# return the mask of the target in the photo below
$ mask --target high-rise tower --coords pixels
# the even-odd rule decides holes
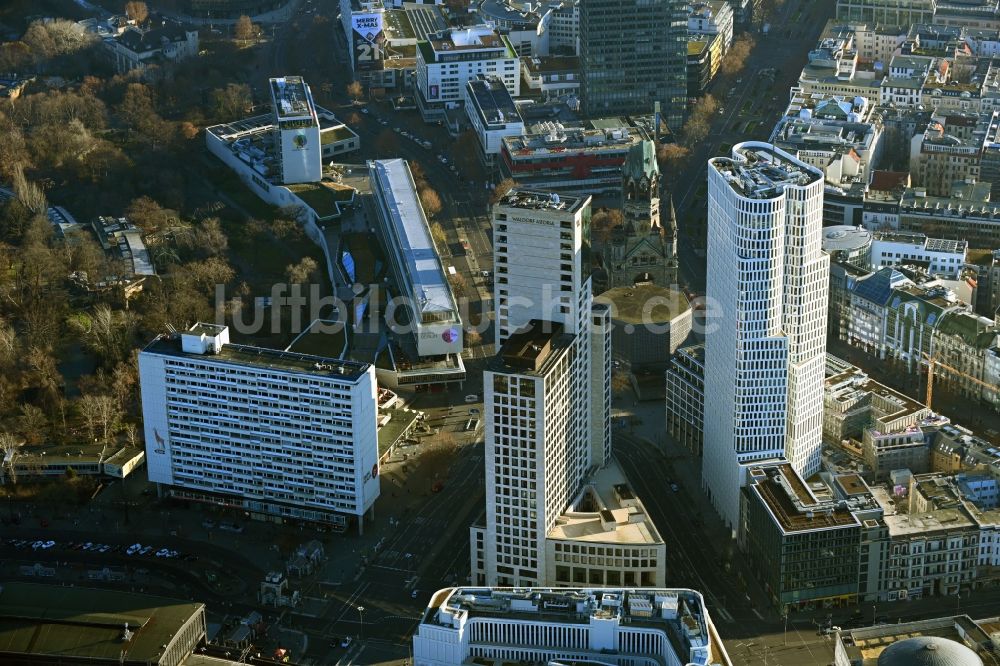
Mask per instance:
[[[496,336],[499,352],[484,373],[487,523],[483,540],[483,567],[488,585],[549,585],[555,573],[547,570],[545,551],[546,535],[576,495],[587,475],[610,460],[610,431],[606,424],[610,407],[607,311],[593,308],[591,283],[590,198],[514,189],[494,206]]]
[[[706,336],[703,483],[724,520],[735,530],[739,517],[739,493],[747,463],[784,456],[803,477],[819,470],[822,427],[824,360],[829,258],[821,249],[823,174],[766,142],[744,142],[734,147],[731,158],[712,158],[708,171],[708,216],[707,299],[710,309]]]
[[[299,75],[269,79],[275,128],[275,141],[280,151],[281,184],[289,184],[322,181],[322,151],[319,122],[309,87]]]
[[[622,114],[653,113],[655,101],[661,102],[664,120],[671,129],[678,130],[683,122],[687,96],[687,37],[688,3],[684,0],[586,0],[580,7],[581,91],[584,112],[592,117]]]

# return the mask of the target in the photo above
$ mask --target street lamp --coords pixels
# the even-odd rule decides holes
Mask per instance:
[[[364,607],[360,605],[356,607],[359,613],[360,623],[360,629],[359,640],[363,640],[363,631],[364,627],[363,620],[363,613],[365,609]]]

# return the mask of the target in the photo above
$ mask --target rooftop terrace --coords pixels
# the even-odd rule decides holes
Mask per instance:
[[[768,144],[760,142],[744,142],[733,147],[733,158],[716,157],[710,160],[710,165],[717,170],[737,193],[744,197],[754,199],[766,199],[777,198],[787,186],[801,187],[823,179],[822,173],[797,160],[783,151],[775,149]]]
[[[546,536],[550,539],[600,543],[645,544],[662,544],[663,540],[641,502],[634,494],[628,484],[628,480],[616,461],[612,462],[599,470],[594,476],[585,482],[584,488],[564,513],[557,518],[556,523]]]
[[[313,113],[312,100],[308,88],[301,76],[290,76],[286,77],[271,78],[269,82],[274,111],[280,120],[311,117]]]
[[[542,191],[535,191],[516,188],[511,190],[500,200],[499,205],[523,210],[562,211],[569,213],[573,213],[583,206],[590,199],[575,196]]]
[[[798,475],[787,462],[775,465],[750,468],[748,487],[758,494],[782,530],[787,533],[852,526],[860,523],[851,509],[867,508],[872,502],[869,494],[855,495],[856,500],[835,502],[818,500],[808,489]]]

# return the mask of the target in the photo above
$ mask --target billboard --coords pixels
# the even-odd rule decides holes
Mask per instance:
[[[365,14],[353,14],[351,18],[354,62],[355,71],[383,70],[384,48],[383,13],[367,13]]]

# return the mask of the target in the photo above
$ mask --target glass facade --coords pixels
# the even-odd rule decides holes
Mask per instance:
[[[584,0],[581,4],[580,29],[582,77],[582,102],[585,113],[592,117],[623,114],[653,114],[655,101],[661,102],[663,119],[672,130],[677,130],[683,122],[686,105],[687,73],[687,3],[680,0]]]

